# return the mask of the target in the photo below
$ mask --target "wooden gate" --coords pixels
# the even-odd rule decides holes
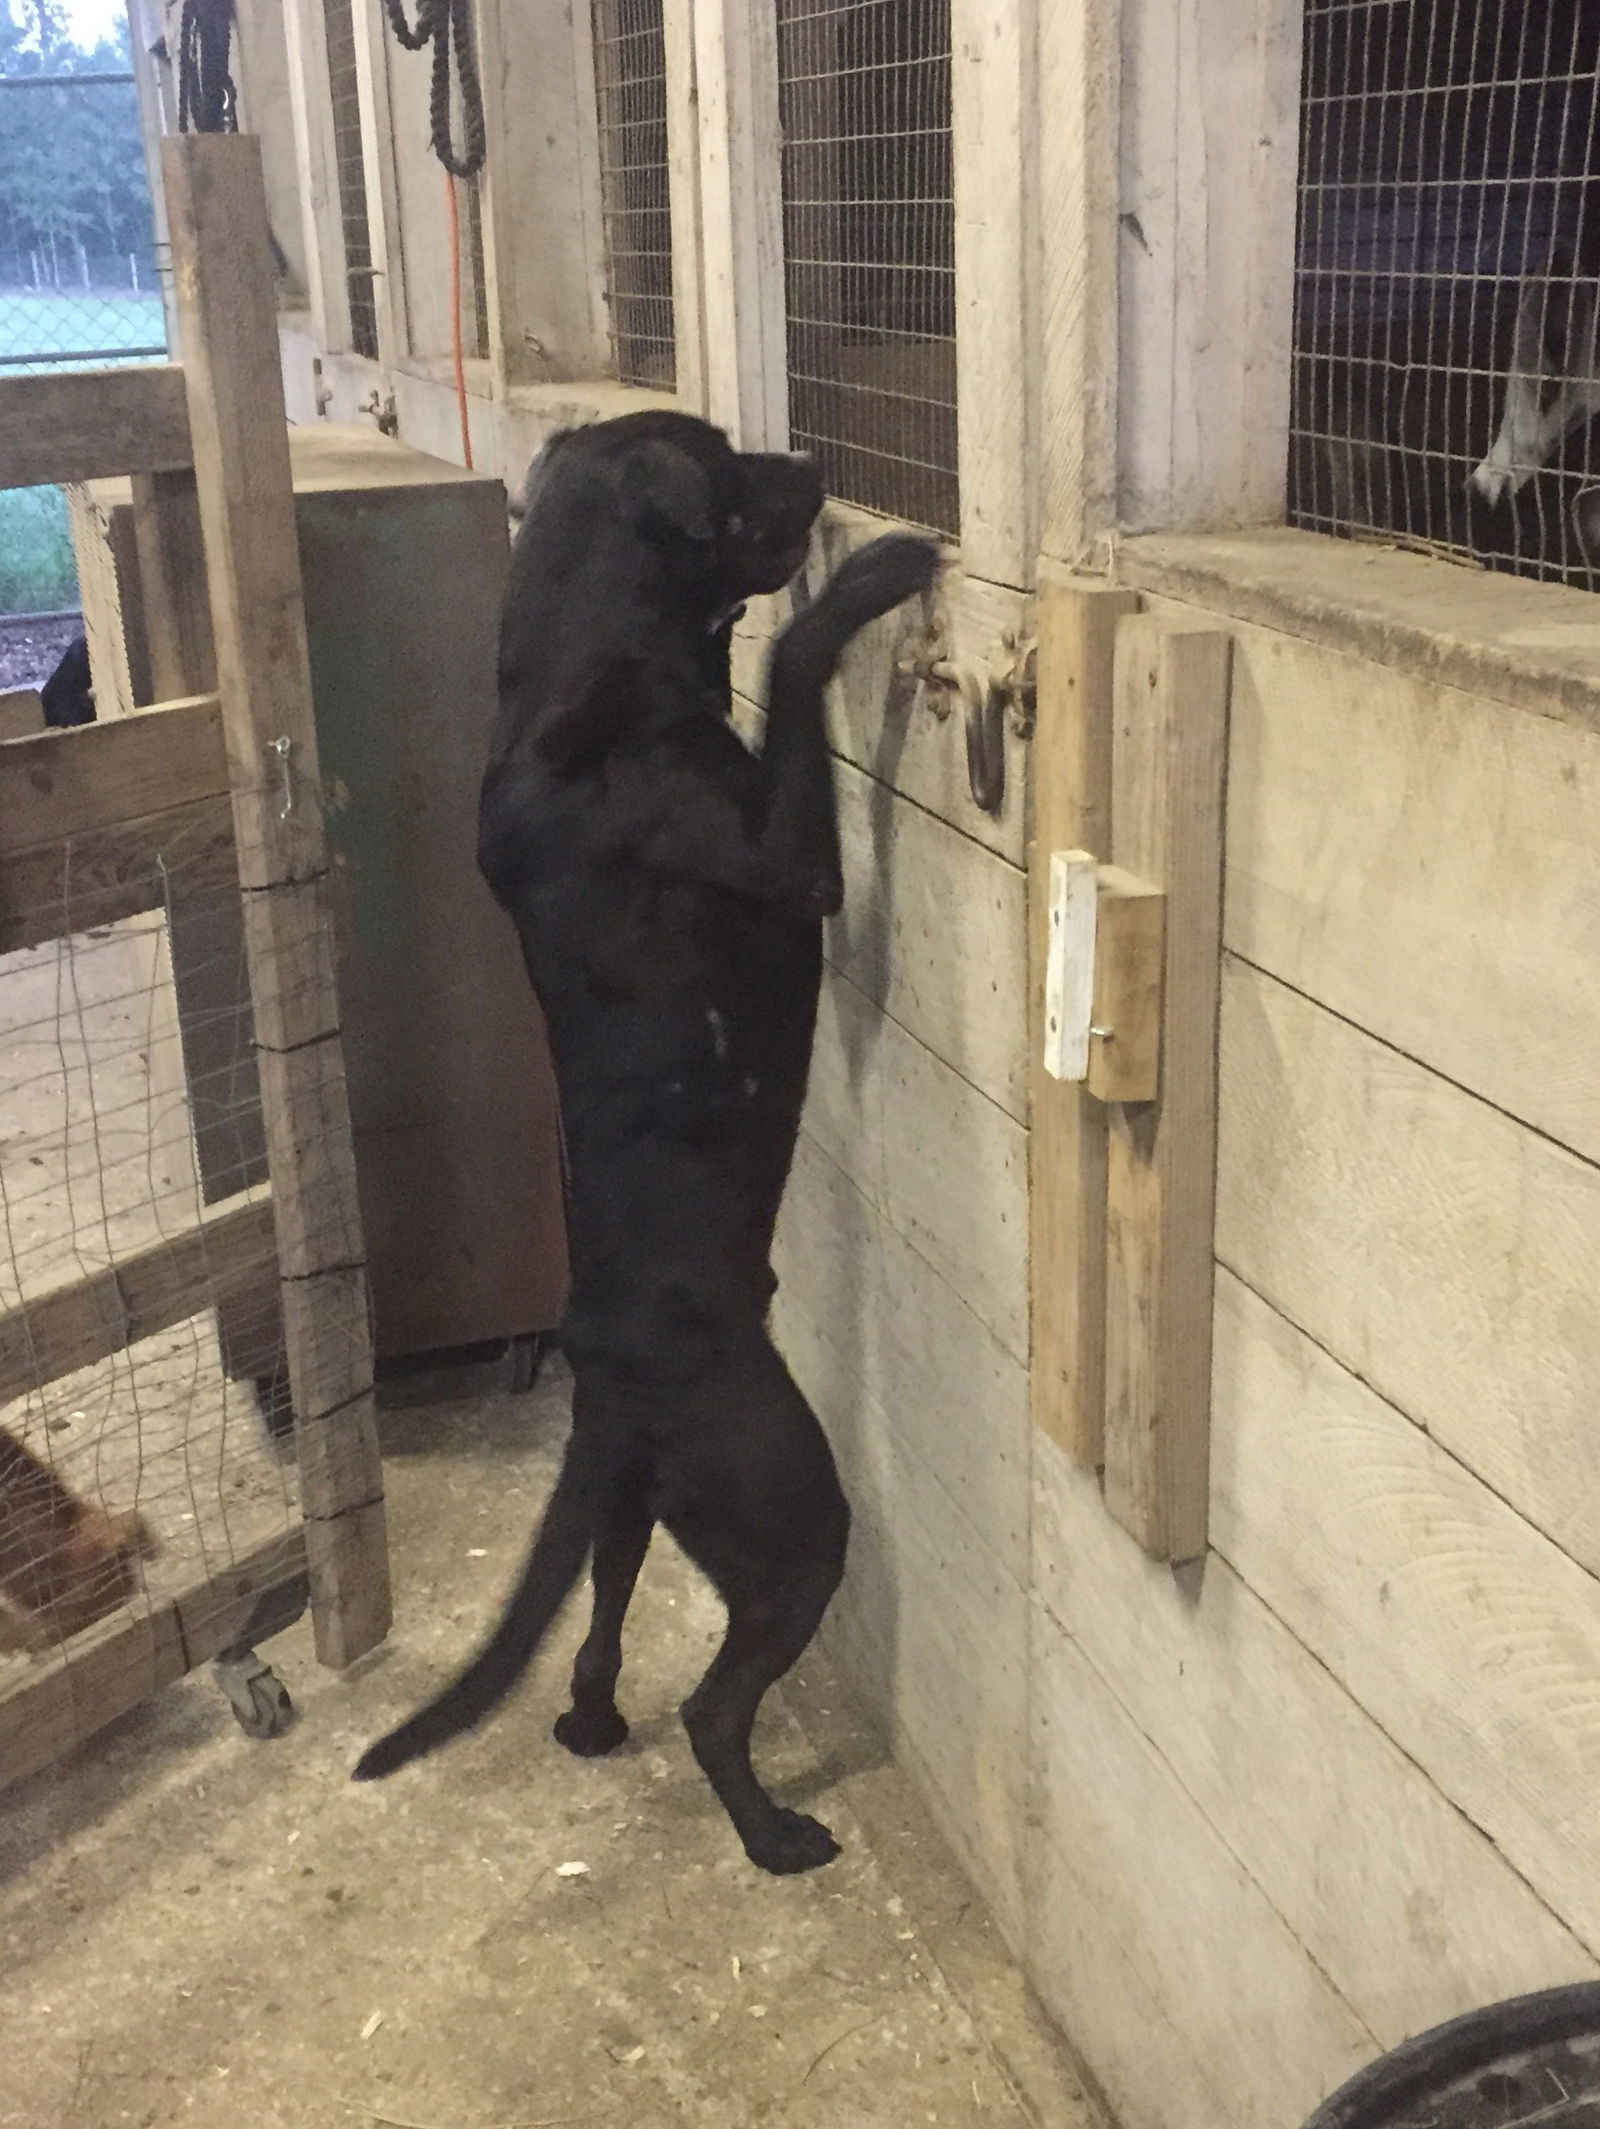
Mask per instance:
[[[171,499],[193,483],[206,550],[169,589],[168,616],[205,583],[216,650],[217,690],[115,721],[0,743],[0,1059],[16,1080],[0,1157],[0,1204],[10,1261],[0,1266],[0,1638],[31,1647],[0,1667],[0,1784],[36,1770],[163,1684],[214,1658],[246,1729],[274,1729],[285,1704],[249,1645],[310,1602],[319,1660],[344,1667],[387,1634],[390,1606],[367,1287],[338,1025],[331,904],[276,329],[267,217],[257,144],[245,136],[193,136],[162,144],[183,363],[0,381],[0,487],[134,474],[141,543],[159,556]],[[183,1073],[167,946],[172,919],[228,899],[241,915],[268,1178],[206,1203],[192,1152],[197,1111],[209,1097]],[[232,1390],[215,1323],[244,1314],[281,1345],[293,1414],[292,1457],[275,1461],[266,1416]],[[33,1005],[5,1026],[6,978],[26,984]],[[182,1101],[182,1128],[163,1138],[155,1121]]]

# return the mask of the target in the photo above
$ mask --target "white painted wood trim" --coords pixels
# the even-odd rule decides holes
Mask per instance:
[[[686,412],[706,413],[706,353],[703,280],[699,103],[692,0],[663,0],[670,221],[671,230],[677,398]]]
[[[1039,24],[1039,152],[1040,370],[1039,543],[1041,553],[1075,567],[1085,565],[1116,522],[1118,171],[1121,0],[1056,0],[1042,9]]]
[[[789,444],[776,24],[772,0],[691,0],[701,144],[700,170],[706,363],[705,382],[708,413],[744,449],[782,450]]]
[[[1087,1078],[1093,1003],[1098,902],[1098,865],[1093,855],[1082,851],[1052,851],[1050,858],[1048,915],[1049,933],[1046,959],[1043,1046],[1043,1068],[1056,1080],[1080,1082]]]
[[[1302,0],[1123,0],[1118,401],[1118,492],[1120,522],[1133,530],[1280,522],[1286,494],[1302,22]]]
[[[392,38],[384,18],[382,0],[353,0],[355,60],[379,361],[391,367],[412,356],[408,310],[388,66],[390,62]]]
[[[324,21],[319,0],[285,0],[285,31],[292,106],[300,169],[308,302],[316,341],[327,352],[346,352],[350,345],[350,324],[331,99]]]
[[[1038,149],[1039,46],[1036,0],[952,0],[952,100],[957,338],[957,410],[962,559],[968,573],[1015,586],[1031,586],[1037,547],[1035,496],[1037,483]]]

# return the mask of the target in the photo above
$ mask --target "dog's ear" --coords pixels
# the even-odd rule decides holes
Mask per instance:
[[[628,454],[619,473],[619,489],[622,508],[640,535],[657,543],[682,542],[708,546],[715,540],[711,487],[705,472],[689,454],[665,440],[652,439]]]

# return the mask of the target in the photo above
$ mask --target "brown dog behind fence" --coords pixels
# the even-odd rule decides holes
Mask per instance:
[[[75,1496],[22,1441],[0,1428],[0,1648],[34,1649],[65,1638],[115,1611],[134,1593],[137,1558],[154,1554],[154,1542],[145,1520],[133,1511],[110,1512]]]

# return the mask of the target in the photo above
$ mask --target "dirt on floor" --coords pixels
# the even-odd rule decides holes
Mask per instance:
[[[50,676],[73,638],[84,631],[80,614],[61,616],[0,616],[0,692],[15,689],[39,689]]]
[[[631,1617],[622,1698],[634,1735],[610,1760],[574,1761],[549,1736],[582,1620],[576,1605],[528,1683],[480,1734],[374,1788],[346,1779],[361,1748],[444,1679],[498,1608],[553,1475],[566,1420],[566,1381],[555,1363],[530,1397],[415,1383],[384,1421],[398,1618],[390,1644],[342,1679],[315,1667],[304,1623],[265,1649],[299,1704],[299,1724],[281,1741],[248,1742],[206,1675],[169,1689],[48,1773],[0,1793],[0,2125],[5,2129],[558,2129],[692,2125],[692,2129],[1088,2128],[1095,2118],[974,1895],[819,1653],[763,1715],[758,1762],[783,1799],[826,1818],[845,1845],[839,1861],[802,1879],[770,1879],[749,1866],[690,1756],[675,1711],[716,1645],[721,1611],[701,1581],[659,1534]]]

